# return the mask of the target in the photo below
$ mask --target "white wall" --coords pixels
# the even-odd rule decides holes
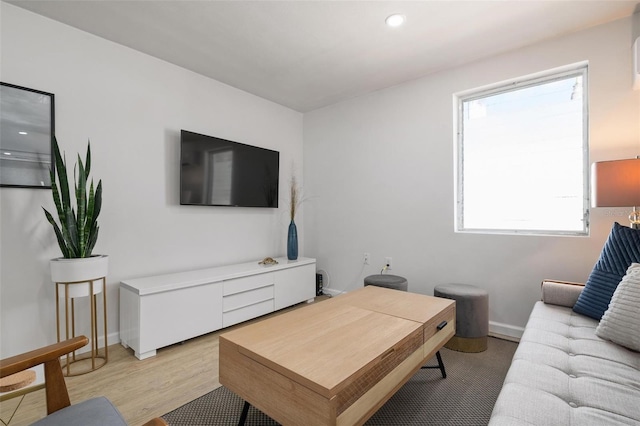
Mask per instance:
[[[306,192],[306,254],[318,259],[318,268],[327,271],[330,289],[344,291],[362,286],[364,276],[380,272],[385,256],[393,257],[393,273],[407,277],[410,291],[433,295],[434,285],[451,282],[470,283],[489,291],[491,331],[518,337],[533,304],[540,296],[539,288],[542,278],[552,278],[585,282],[593,266],[614,220],[628,226],[625,209],[596,209],[592,211],[591,236],[584,237],[484,235],[454,233],[454,158],[453,93],[585,60],[589,60],[590,132],[590,161],[633,157],[640,153],[640,92],[632,92],[631,62],[632,26],[629,18],[464,66],[308,113],[304,117],[304,153]],[[363,266],[363,252],[372,253],[371,266]]]
[[[103,210],[99,220],[100,236],[94,252],[109,254],[108,307],[110,343],[116,343],[118,330],[118,286],[122,279],[261,259],[285,254],[288,215],[286,207],[288,183],[293,163],[302,180],[302,115],[296,112],[162,61],[1,2],[0,6],[1,22],[1,52],[0,77],[2,81],[55,94],[56,132],[59,142],[69,161],[73,161],[77,152],[85,154],[87,139],[91,140],[93,159],[93,177],[103,179]],[[54,235],[42,212],[41,206],[54,210],[49,190],[0,188],[1,240],[0,305],[1,339],[0,356],[4,357],[56,341],[55,326],[55,291],[50,279],[48,260],[60,255]],[[179,129],[185,129],[280,151],[280,209],[263,209],[180,206],[178,196]],[[302,228],[302,211],[296,220]]]
[[[446,282],[469,282],[489,289],[492,331],[517,335],[539,295],[539,280],[549,277],[584,282],[597,257],[614,219],[626,224],[626,209],[594,209],[590,237],[548,237],[457,234],[453,232],[453,93],[583,60],[590,61],[590,106],[591,161],[632,157],[640,153],[640,92],[630,91],[632,26],[630,18],[448,71],[305,114],[301,114],[159,60],[0,2],[0,79],[4,81],[56,94],[56,134],[68,157],[83,152],[90,137],[94,156],[93,175],[105,184],[101,234],[95,252],[110,254],[108,289],[110,343],[118,341],[118,282],[127,278],[251,260],[285,253],[287,209],[269,210],[178,206],[178,137],[182,128],[281,151],[281,206],[286,205],[286,185],[294,162],[299,175],[304,173],[304,211],[297,217],[303,255],[318,258],[318,267],[328,272],[328,286],[339,291],[357,289],[365,276],[379,272],[385,256],[393,256],[394,273],[408,277],[411,290],[431,295],[435,285]],[[55,238],[39,207],[53,208],[49,190],[0,188],[0,356],[4,357],[55,341],[55,293],[49,277],[48,260],[59,255]],[[371,266],[362,265],[362,253],[372,253]]]

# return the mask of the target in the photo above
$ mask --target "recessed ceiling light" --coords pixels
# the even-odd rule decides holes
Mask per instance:
[[[385,21],[386,24],[391,27],[398,27],[402,25],[403,25],[406,20],[405,16],[401,14],[394,14],[389,16],[388,16]]]
[[[18,133],[21,135],[27,135],[28,133],[24,131],[19,131]]]
[[[11,152],[5,152],[2,154],[9,156],[11,155]]]

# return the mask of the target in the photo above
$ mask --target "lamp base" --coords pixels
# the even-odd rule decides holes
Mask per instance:
[[[640,211],[635,209],[637,208],[635,206],[632,212],[629,216],[630,223],[630,227],[633,229],[640,229]]]

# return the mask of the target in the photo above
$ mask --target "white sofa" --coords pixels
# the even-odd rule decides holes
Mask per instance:
[[[640,353],[603,339],[596,335],[597,320],[575,313],[572,308],[584,286],[578,284],[546,281],[542,285],[542,300],[535,304],[492,413],[489,426],[543,425],[577,425],[581,426],[624,425],[640,425]]]

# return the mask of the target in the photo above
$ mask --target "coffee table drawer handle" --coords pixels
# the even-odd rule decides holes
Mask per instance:
[[[439,324],[437,326],[437,330],[441,330],[448,324],[446,320],[444,321],[443,321]]]

